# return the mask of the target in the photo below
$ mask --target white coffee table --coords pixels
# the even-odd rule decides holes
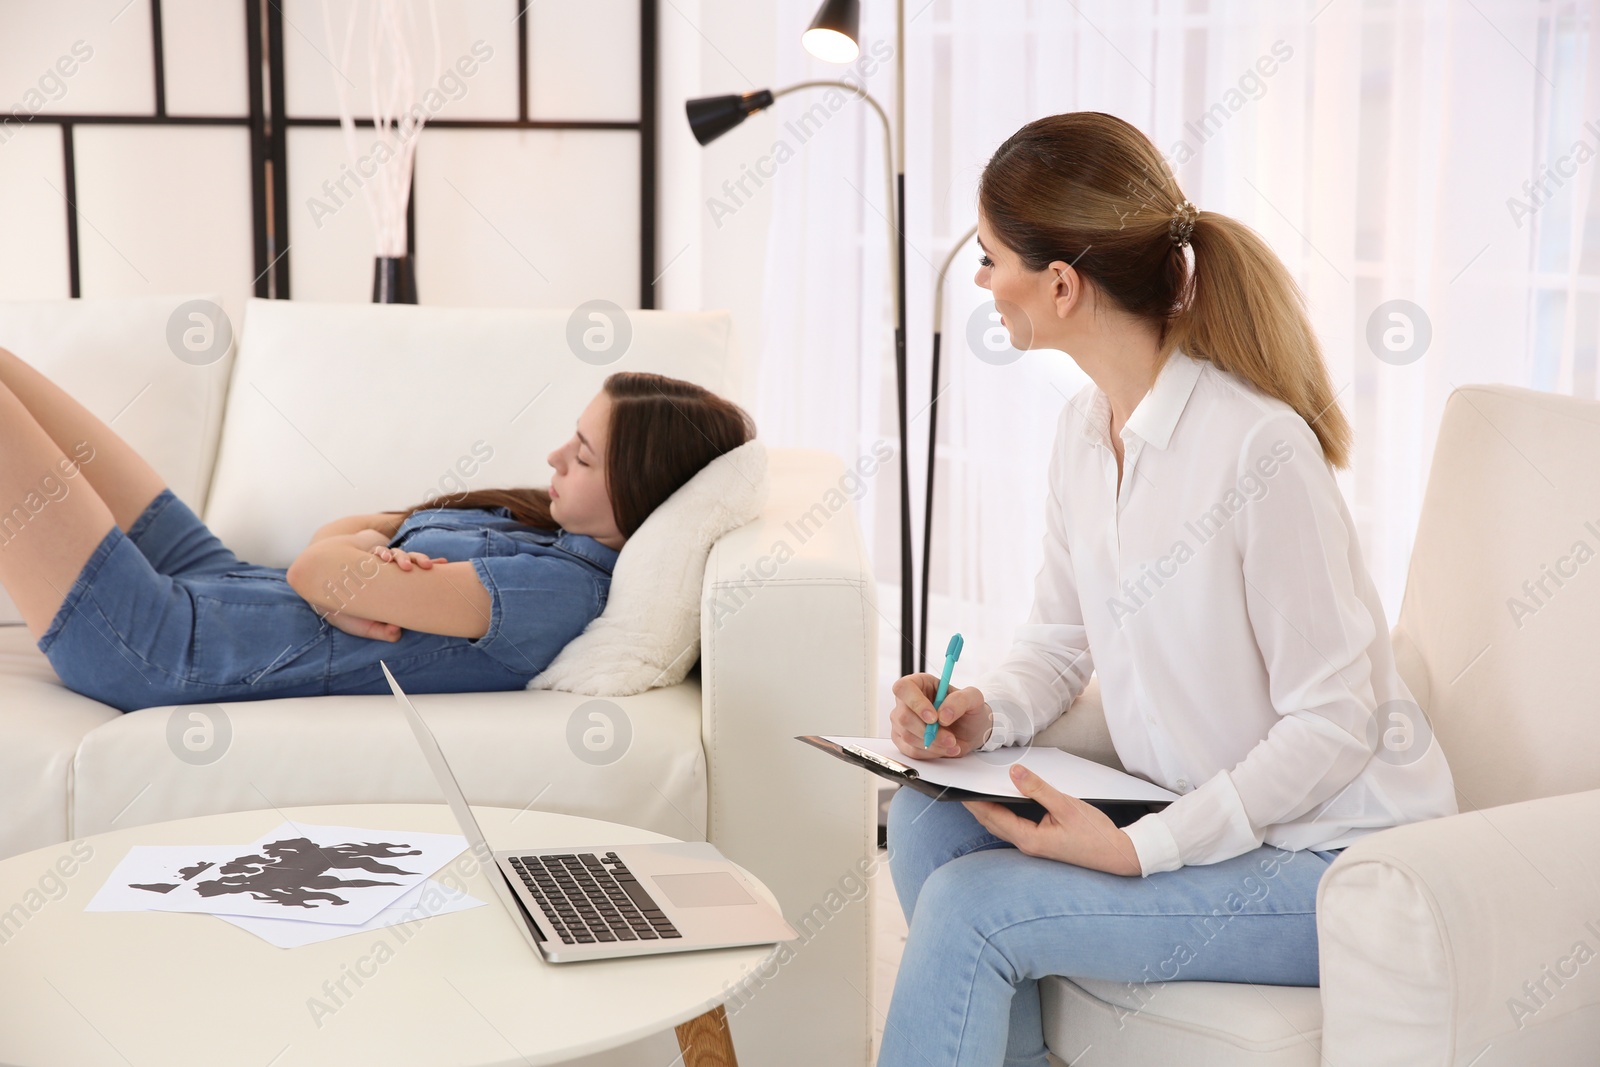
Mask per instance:
[[[297,1066],[362,1064],[503,1067],[551,1064],[616,1047],[675,1026],[686,1066],[735,1064],[722,1001],[775,951],[771,945],[625,959],[548,965],[530,949],[494,896],[486,874],[464,855],[454,866],[485,906],[291,949],[281,949],[212,915],[83,911],[132,844],[243,844],[287,821],[459,833],[446,805],[375,804],[315,806],[230,813],[140,826],[40,849],[0,862],[0,1063],[32,1067],[148,1064]],[[649,831],[586,818],[505,808],[473,807],[492,848],[665,842],[673,839]],[[345,989],[333,1013],[325,982]],[[776,902],[760,881],[744,873],[769,901]]]

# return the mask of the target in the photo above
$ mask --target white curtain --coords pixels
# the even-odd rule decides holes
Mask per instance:
[[[1594,398],[1600,322],[1600,213],[1593,204],[1600,153],[1600,1],[1531,3],[1526,0],[1152,0],[907,0],[907,210],[912,498],[920,569],[933,279],[952,243],[975,221],[975,181],[996,145],[1030,119],[1073,109],[1111,112],[1139,126],[1171,161],[1182,189],[1200,208],[1239,217],[1267,238],[1300,284],[1357,441],[1353,467],[1339,477],[1391,623],[1397,615],[1441,409],[1454,386],[1489,381]],[[864,106],[851,100],[776,173],[756,417],[772,444],[826,448],[850,462],[896,436],[891,312],[879,127]],[[971,317],[984,314],[989,294],[972,284],[977,249],[960,251],[945,287],[928,651],[935,672],[951,632],[965,635],[958,685],[1001,658],[1028,611],[1041,549],[1045,473],[1056,414],[1085,378],[1066,354],[1039,350],[1007,363],[980,359],[968,339]],[[898,483],[893,462],[882,468],[857,506],[880,583],[882,708],[899,669]],[[797,44],[816,0],[779,0],[778,84],[841,73],[811,60]],[[894,44],[893,4],[865,3],[864,41]],[[893,63],[882,64],[866,85],[893,115]],[[1387,327],[1411,331],[1411,354],[1368,343]],[[816,102],[801,91],[777,103],[780,124]],[[1416,306],[1395,320],[1381,306],[1398,299]]]

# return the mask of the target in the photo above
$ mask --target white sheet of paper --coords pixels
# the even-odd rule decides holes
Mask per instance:
[[[461,888],[453,889],[431,878],[414,887],[367,922],[356,926],[326,923],[294,918],[261,918],[219,914],[218,918],[240,927],[281,948],[291,948],[414,921],[440,914],[468,910],[484,905],[486,901],[473,897]]]
[[[243,852],[239,845],[134,845],[85,907],[85,911],[150,911],[150,902],[158,897],[159,887],[178,883],[215,869]]]
[[[1024,752],[1016,748],[1006,747],[988,752],[972,752],[963,757],[919,760],[904,755],[889,738],[822,735],[826,740],[863,749],[915,770],[920,779],[941,786],[949,786],[993,795],[1020,798],[1026,796],[1011,782],[1009,766],[1020,762],[1061,792],[1085,800],[1108,801],[1174,801],[1178,795],[1158,785],[1054,747],[1038,746]]]
[[[296,919],[355,926],[366,923],[467,848],[464,835],[373,829],[285,822],[273,831],[241,846],[133,846],[84,910],[173,911]]]

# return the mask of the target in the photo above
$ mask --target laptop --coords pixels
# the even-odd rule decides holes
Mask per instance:
[[[487,871],[498,898],[531,947],[551,964],[774,943],[797,939],[799,935],[751,885],[738,868],[707,841],[504,850],[491,850],[432,733],[387,666],[379,662],[472,852]]]

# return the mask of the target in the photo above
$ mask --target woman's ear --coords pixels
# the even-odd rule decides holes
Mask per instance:
[[[1051,301],[1059,318],[1066,319],[1082,298],[1084,280],[1074,267],[1064,261],[1057,260],[1050,263],[1046,268]]]

